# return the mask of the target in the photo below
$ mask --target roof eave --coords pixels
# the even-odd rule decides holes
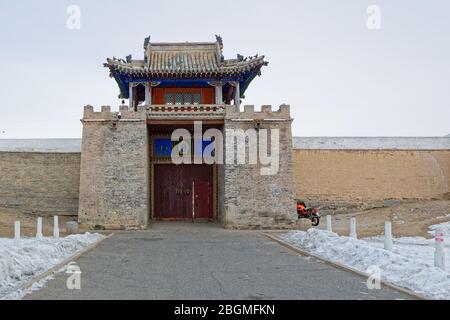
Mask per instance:
[[[124,99],[129,98],[129,90],[124,77],[128,76],[132,78],[162,78],[166,77],[177,78],[192,78],[194,77],[209,78],[236,77],[245,77],[241,83],[241,98],[244,98],[246,90],[255,77],[261,74],[261,68],[268,65],[268,61],[264,61],[264,56],[258,58],[260,62],[246,70],[241,71],[245,66],[239,66],[237,70],[220,70],[220,69],[211,71],[203,70],[194,70],[186,72],[182,72],[170,70],[165,70],[151,71],[147,68],[135,69],[123,62],[111,59],[107,59],[107,63],[104,64],[105,67],[109,68],[111,76],[114,78],[118,85],[120,90],[119,98]],[[256,61],[250,61],[247,65],[254,63]]]
[[[125,82],[123,80],[119,73],[115,70],[111,64],[105,62],[104,67],[107,67],[110,71],[110,77],[114,78],[114,79],[119,87],[120,92],[118,96],[119,99],[128,99],[129,97],[129,89]]]

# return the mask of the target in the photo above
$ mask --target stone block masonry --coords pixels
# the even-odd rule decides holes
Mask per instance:
[[[262,176],[258,165],[223,164],[218,166],[218,197],[219,221],[228,228],[279,228],[290,227],[292,210],[290,197],[307,200],[308,204],[321,206],[323,213],[348,212],[348,208],[369,207],[393,200],[412,199],[450,199],[450,138],[414,138],[421,143],[396,145],[398,138],[389,138],[389,145],[381,144],[371,138],[322,138],[316,143],[317,138],[299,138],[305,142],[290,151],[290,119],[285,112],[269,112],[266,106],[263,112],[254,112],[253,107],[246,107],[244,112],[238,112],[232,106],[227,109],[225,123],[228,128],[251,128],[259,125],[261,128],[280,127],[281,153],[279,174],[274,176]],[[142,111],[131,113],[124,109],[119,113],[112,113],[105,107],[103,112],[95,112],[88,106],[83,121],[84,132],[83,157],[80,153],[79,141],[49,140],[0,140],[0,219],[2,208],[17,209],[24,213],[39,215],[76,215],[80,212],[80,222],[92,228],[140,228],[146,225],[148,215],[147,150],[147,131]],[[361,140],[367,140],[371,143],[361,144]],[[386,149],[394,146],[399,149]]]
[[[273,175],[261,175],[261,164],[236,164],[224,163],[224,185],[223,189],[224,195],[224,206],[222,222],[226,228],[255,229],[275,229],[290,228],[294,226],[296,221],[296,215],[293,188],[292,143],[290,108],[286,105],[281,105],[278,111],[273,112],[271,106],[262,106],[261,112],[255,112],[254,106],[244,106],[244,111],[240,112],[233,106],[227,106],[225,118],[225,132],[229,130],[268,129],[270,136],[270,129],[279,129],[279,143],[280,155],[278,172]],[[225,135],[225,145],[232,143],[229,136]]]
[[[148,182],[149,173],[148,154],[148,137],[146,119],[146,109],[139,107],[137,112],[128,111],[126,106],[120,106],[120,112],[111,112],[110,106],[103,106],[101,112],[94,112],[92,106],[85,106],[82,120],[83,126],[80,183],[79,221],[81,226],[97,229],[135,229],[146,228],[148,220],[149,197]]]

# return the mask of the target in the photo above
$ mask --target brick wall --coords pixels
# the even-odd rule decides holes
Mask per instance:
[[[294,169],[295,197],[309,199],[313,201],[364,201],[390,199],[424,199],[448,197],[450,181],[450,150],[428,151],[424,150],[302,150],[296,149],[294,153]]]
[[[395,199],[415,199],[450,198],[450,150],[341,150],[291,149],[290,121],[261,121],[263,128],[279,128],[281,145],[280,171],[278,175],[264,177],[260,173],[260,166],[228,164],[219,167],[219,206],[221,222],[227,227],[244,228],[286,227],[290,225],[293,211],[293,198],[301,198],[320,204],[347,204]],[[85,117],[84,125],[83,136],[83,156],[78,152],[0,152],[0,208],[17,208],[26,213],[44,214],[75,215],[79,212],[79,221],[92,227],[96,225],[111,228],[139,228],[146,225],[148,216],[148,160],[147,131],[143,113],[125,113],[120,122],[116,115],[105,109],[103,113],[87,109]],[[255,112],[247,106],[247,112],[238,113],[228,109],[225,128],[247,129],[255,126],[255,122],[248,121],[251,114],[256,120],[273,119],[287,120],[289,115],[278,112]],[[78,210],[80,184],[80,210]],[[82,166],[80,180],[80,161]]]
[[[292,145],[291,122],[289,106],[281,106],[279,110],[272,112],[271,106],[263,106],[261,112],[255,112],[253,106],[244,106],[244,112],[237,112],[233,106],[227,106],[225,122],[225,138],[226,152],[232,150],[234,142],[226,130],[244,130],[253,129],[258,126],[262,129],[278,129],[280,150],[279,171],[273,175],[261,175],[262,166],[258,159],[258,164],[232,164],[225,161],[224,170],[224,215],[222,219],[224,225],[229,228],[286,228],[292,226],[296,220],[295,205],[293,196],[292,173]],[[239,153],[235,148],[235,154]]]
[[[16,208],[24,213],[43,214],[72,215],[77,215],[78,211],[78,207],[80,162],[80,153],[47,153],[25,152],[0,152],[0,208]]]
[[[84,112],[80,183],[80,198],[79,219],[80,225],[95,228],[118,229],[127,229],[146,228],[149,214],[149,188],[148,138],[145,108],[141,108],[136,112],[128,112],[126,106],[121,106],[121,114],[112,112],[109,107],[102,107],[102,112],[93,112],[92,106],[86,106]]]

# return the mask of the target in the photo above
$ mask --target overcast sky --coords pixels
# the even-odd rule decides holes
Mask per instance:
[[[442,136],[450,133],[450,2],[434,0],[361,0],[229,1],[122,1],[38,1],[0,0],[0,87],[1,97],[0,138],[65,138],[81,136],[81,118],[83,106],[89,103],[98,108],[102,105],[109,105],[118,110],[118,87],[102,65],[107,57],[123,57],[131,53],[135,59],[143,59],[143,39],[149,34],[153,42],[215,41],[214,33],[223,36],[225,58],[235,58],[237,53],[245,55],[263,54],[269,62],[261,77],[256,78],[248,89],[244,103],[257,105],[289,103],[294,118],[293,133],[298,136]],[[67,29],[67,6],[75,4],[81,8],[81,30]],[[370,30],[367,26],[367,7],[376,4],[381,10],[380,30]]]

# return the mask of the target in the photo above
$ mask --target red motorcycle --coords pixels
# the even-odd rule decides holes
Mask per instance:
[[[297,207],[298,219],[307,219],[311,220],[312,224],[312,226],[318,226],[320,222],[320,217],[319,208],[311,208],[306,206],[305,202],[298,200],[297,203]]]

